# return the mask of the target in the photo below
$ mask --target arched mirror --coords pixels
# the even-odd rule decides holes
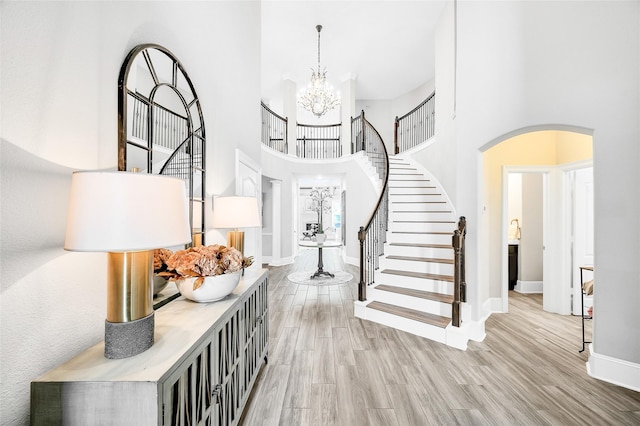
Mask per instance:
[[[182,178],[185,182],[190,201],[190,211],[193,246],[205,244],[204,235],[205,156],[205,128],[200,103],[192,83],[183,66],[169,50],[156,44],[144,44],[137,46],[130,51],[121,67],[118,84],[118,170],[162,174]]]

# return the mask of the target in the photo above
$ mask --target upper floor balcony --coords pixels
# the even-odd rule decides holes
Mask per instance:
[[[318,125],[295,123],[295,141],[289,141],[289,119],[274,112],[262,102],[262,123],[261,140],[263,145],[278,152],[304,159],[333,159],[354,154],[360,151],[367,151],[366,133],[362,131],[362,121],[364,117],[364,110],[359,117],[352,117],[350,126],[346,127],[341,123]],[[435,91],[409,112],[400,117],[395,117],[394,124],[393,148],[390,152],[396,154],[406,151],[428,140],[434,136],[435,126]],[[351,130],[345,132],[345,128]]]

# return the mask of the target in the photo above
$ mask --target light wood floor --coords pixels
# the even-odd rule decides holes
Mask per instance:
[[[325,249],[324,270],[346,270],[355,276],[349,284],[322,286],[295,285],[286,279],[292,271],[316,269],[317,250],[305,250],[293,265],[270,268],[270,343],[268,364],[263,367],[241,422],[246,425],[514,425],[640,425],[640,393],[611,385],[589,377],[586,372],[587,351],[580,353],[581,343],[580,317],[548,314],[541,310],[541,295],[527,296],[510,292],[510,313],[492,314],[486,323],[487,336],[483,342],[470,342],[468,351],[461,351],[406,333],[355,318],[353,314],[353,302],[357,295],[357,268],[342,263],[335,249]]]

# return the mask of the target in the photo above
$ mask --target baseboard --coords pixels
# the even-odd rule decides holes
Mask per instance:
[[[592,345],[588,345],[590,354],[589,359],[586,364],[587,372],[591,377],[619,386],[633,390],[640,393],[640,364],[618,359],[593,352]]]
[[[499,313],[503,312],[502,298],[497,298],[489,298],[483,303],[482,307],[482,311],[481,315],[483,319],[483,321],[491,315],[491,313]]]
[[[485,339],[486,335],[485,328],[485,317],[480,321],[474,321],[469,324],[469,339],[477,342],[481,342]]]
[[[358,258],[346,256],[345,255],[343,259],[345,263],[358,267],[360,266],[360,259]]]
[[[543,281],[524,281],[518,280],[514,289],[515,292],[526,294],[543,293]]]
[[[269,266],[282,266],[292,264],[296,261],[293,257],[286,257],[277,259],[269,258],[269,263],[268,261]]]

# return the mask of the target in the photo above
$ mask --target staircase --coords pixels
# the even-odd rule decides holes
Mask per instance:
[[[461,349],[466,349],[467,343],[464,327],[453,327],[452,322],[452,305],[454,298],[454,253],[452,245],[453,232],[457,227],[457,218],[450,203],[437,183],[431,180],[411,164],[411,160],[396,156],[389,158],[389,220],[384,251],[374,276],[375,283],[367,288],[367,301],[356,302],[355,313],[358,317],[396,328]]]

